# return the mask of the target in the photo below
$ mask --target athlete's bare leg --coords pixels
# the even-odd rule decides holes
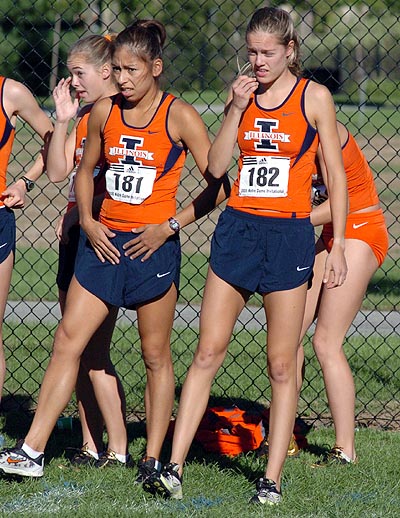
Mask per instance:
[[[355,458],[354,434],[355,418],[355,395],[354,380],[343,349],[343,343],[346,333],[360,308],[370,279],[378,267],[377,260],[371,249],[365,242],[352,239],[346,239],[345,255],[348,267],[348,272],[346,280],[342,286],[331,289],[323,288],[316,329],[314,334],[313,345],[323,372],[330,410],[333,418],[336,436],[336,444],[343,448],[344,453],[351,458]]]
[[[86,416],[89,432],[96,440],[97,451],[101,452],[101,433],[104,421],[108,436],[108,447],[113,451],[122,455],[127,454],[128,448],[127,442],[125,394],[120,380],[111,361],[110,354],[110,346],[113,332],[119,308],[111,307],[108,315],[91,339],[82,356],[76,391],[77,397]],[[92,393],[84,391],[88,388],[92,388]]]
[[[270,416],[268,441],[269,445],[269,453],[265,476],[276,482],[279,491],[282,472],[294,426],[297,404],[297,351],[304,314],[307,288],[307,282],[301,286],[292,290],[267,293],[263,298],[267,321],[267,359],[269,380],[271,384],[272,396],[270,406]]]
[[[44,451],[46,444],[59,416],[65,408],[70,400],[73,391],[75,387],[81,356],[87,344],[94,333],[107,316],[109,312],[109,308],[106,304],[82,287],[74,277],[68,291],[64,315],[55,333],[52,355],[44,377],[39,396],[38,405],[31,427],[25,439],[26,443],[36,451]]]
[[[180,475],[183,469],[183,465],[196,432],[207,406],[212,383],[219,368],[224,360],[235,323],[248,298],[248,294],[241,292],[221,279],[209,268],[202,304],[200,316],[200,340],[192,363],[187,374],[180,399],[174,434],[171,457],[171,461],[180,465]]]
[[[147,444],[146,455],[159,459],[162,447],[172,414],[175,391],[174,373],[170,345],[171,334],[177,298],[176,285],[172,285],[168,291],[159,299],[140,305],[137,309],[139,334],[141,340],[142,354],[145,365],[147,378],[146,382],[145,397]]]
[[[0,264],[0,401],[1,403],[2,394],[6,371],[6,365],[3,340],[3,324],[6,305],[10,286],[13,266],[14,256],[12,251],[7,258]]]
[[[318,310],[320,299],[325,265],[328,254],[321,238],[316,242],[316,252],[313,273],[312,286],[307,291],[306,305],[298,349],[297,362],[297,387],[298,395],[299,397],[305,373],[303,340],[309,328],[315,319]]]
[[[82,442],[90,451],[98,452],[102,452],[102,441],[104,421],[97,403],[92,385],[86,369],[81,364],[78,373],[77,383],[75,390],[77,398],[77,403],[83,438]],[[66,291],[59,289],[59,302],[62,316],[64,314],[65,304],[67,295]]]

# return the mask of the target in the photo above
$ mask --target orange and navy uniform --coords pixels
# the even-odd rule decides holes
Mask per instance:
[[[15,129],[5,111],[4,104],[4,89],[6,78],[0,75],[0,100],[1,104],[0,123],[0,193],[6,189],[6,179],[7,171],[10,155],[11,153],[15,135]],[[0,196],[0,207],[5,206]]]
[[[87,133],[88,120],[93,104],[83,107],[79,114],[80,118],[76,128],[74,163],[74,170],[71,174],[70,179],[68,201],[67,211],[71,208],[76,205],[75,188],[75,173],[81,161],[84,149]],[[104,174],[105,170],[105,159],[103,155],[99,160],[93,172],[94,188],[94,196],[95,196],[105,193],[105,178]]]
[[[348,139],[342,147],[342,152],[344,167],[346,172],[349,204],[349,214],[365,208],[378,204],[379,200],[374,181],[373,175],[366,159],[353,136],[348,131]]]
[[[238,143],[240,152],[238,177],[234,183],[228,205],[234,209],[254,214],[281,217],[291,217],[304,218],[309,216],[311,209],[310,194],[311,190],[312,174],[315,169],[315,157],[318,145],[317,131],[308,121],[305,113],[304,100],[309,80],[301,78],[296,83],[289,95],[281,105],[272,109],[265,109],[259,105],[256,95],[252,95],[248,106],[242,117],[238,130]]]
[[[364,241],[370,246],[376,257],[379,265],[383,264],[388,248],[388,234],[382,209],[363,212],[359,211],[379,204],[379,199],[374,181],[373,174],[366,159],[353,136],[348,131],[348,137],[342,148],[343,161],[347,179],[349,210],[346,224],[345,239],[356,239]],[[332,249],[333,237],[333,228],[332,223],[324,224],[321,236],[328,251]]]
[[[146,224],[159,224],[176,213],[176,195],[187,152],[185,148],[175,143],[171,138],[168,131],[168,117],[171,106],[176,98],[170,94],[164,92],[160,103],[150,122],[145,127],[134,127],[127,124],[124,119],[124,97],[119,94],[113,97],[111,109],[103,131],[104,151],[107,164],[106,182],[107,188],[100,214],[100,221],[110,228],[126,232]]]

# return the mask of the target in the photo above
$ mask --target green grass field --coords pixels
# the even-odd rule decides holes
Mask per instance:
[[[149,516],[163,518],[177,516],[184,518],[195,517],[209,518],[242,517],[329,518],[390,517],[397,518],[400,505],[397,453],[400,447],[400,436],[398,432],[381,431],[363,428],[356,431],[356,443],[359,456],[358,464],[347,467],[334,467],[312,470],[311,465],[334,441],[332,429],[314,428],[307,434],[309,449],[301,452],[299,458],[288,458],[284,468],[282,487],[284,499],[280,507],[249,507],[248,500],[254,492],[254,481],[263,474],[266,460],[252,452],[232,458],[205,453],[199,445],[192,445],[185,471],[184,482],[184,497],[182,501],[167,501],[152,497],[133,483],[137,471],[117,468],[98,470],[91,468],[76,469],[69,465],[65,455],[65,447],[80,446],[79,426],[74,422],[74,432],[54,431],[46,451],[45,477],[37,480],[18,480],[0,479],[0,515],[6,517],[26,516],[76,518],[100,517],[104,518]],[[139,458],[145,445],[143,426],[132,422],[128,427],[130,443],[129,449],[134,458]],[[13,444],[29,424],[10,416],[6,423],[6,444]],[[167,441],[163,455],[166,460],[171,447]]]
[[[307,363],[306,378],[308,382],[303,390],[299,413],[306,430],[309,447],[296,458],[287,458],[283,477],[284,502],[277,508],[250,508],[247,503],[254,490],[254,481],[263,474],[265,459],[252,452],[232,458],[206,453],[199,444],[193,444],[188,458],[184,481],[184,499],[179,502],[153,498],[133,483],[137,470],[114,469],[104,470],[72,468],[68,462],[68,448],[81,446],[80,423],[74,419],[72,431],[54,431],[47,446],[45,478],[37,480],[23,480],[0,478],[0,515],[6,517],[30,516],[51,517],[171,517],[251,517],[272,516],[290,518],[374,517],[397,517],[400,503],[397,459],[400,446],[400,432],[364,427],[362,421],[356,431],[356,443],[360,463],[353,466],[312,469],[311,464],[334,443],[333,430],[311,420],[308,405],[326,416],[327,409],[321,375],[309,344],[306,348]],[[375,336],[367,340],[356,337],[348,340],[345,346],[357,385],[357,408],[363,417],[365,404],[372,416],[392,409],[395,414],[400,392],[400,380],[396,374],[400,368],[400,358],[394,354],[398,338],[383,339]],[[264,333],[235,332],[226,361],[213,386],[210,404],[237,405],[246,409],[252,404],[268,406],[269,389],[265,374]],[[6,381],[6,388],[21,405],[34,406],[31,395],[35,398],[50,354],[54,326],[5,324],[9,376]],[[126,390],[128,408],[143,409],[144,371],[140,357],[136,330],[125,326],[117,329],[114,337],[113,358]],[[189,329],[175,329],[173,337],[173,351],[177,382],[177,395],[197,340],[197,331]],[[29,428],[31,416],[11,406],[1,419],[1,430],[6,446],[12,446]],[[134,459],[139,458],[145,446],[145,424],[134,419],[128,422],[129,450]],[[165,462],[168,458],[171,443],[166,439],[162,457]],[[75,410],[72,402],[66,413]]]

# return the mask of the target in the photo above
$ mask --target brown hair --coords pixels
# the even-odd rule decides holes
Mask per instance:
[[[112,35],[110,38],[97,35],[89,35],[91,36],[84,37],[78,40],[70,49],[68,53],[68,60],[74,55],[79,54],[83,55],[86,61],[98,68],[99,68],[106,63],[110,63],[112,54],[112,42],[111,44]]]
[[[155,20],[138,20],[118,34],[113,43],[113,48],[115,49],[122,46],[127,46],[128,47],[143,60],[149,62],[162,57],[162,51],[164,43],[166,39],[166,33],[164,25],[162,23]]]
[[[279,8],[266,7],[257,10],[253,15],[246,29],[246,40],[249,33],[258,32],[264,32],[276,35],[282,45],[287,46],[291,40],[294,42],[293,52],[289,58],[289,69],[295,76],[301,76],[300,53],[300,45],[298,36],[294,26],[293,20],[287,12]]]

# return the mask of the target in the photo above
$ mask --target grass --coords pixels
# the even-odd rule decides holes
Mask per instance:
[[[400,391],[398,338],[373,336],[367,339],[355,336],[347,339],[345,346],[357,385],[357,412],[361,422],[356,431],[356,447],[361,460],[354,466],[314,470],[309,466],[334,443],[333,428],[323,427],[311,418],[319,413],[325,416],[328,412],[321,374],[309,343],[305,349],[307,360],[306,378],[299,413],[306,427],[309,447],[296,458],[286,460],[283,477],[284,502],[277,508],[250,508],[247,503],[254,490],[254,481],[263,474],[265,460],[252,452],[231,458],[205,452],[199,444],[194,443],[189,454],[184,481],[184,499],[180,501],[166,501],[151,497],[133,483],[136,471],[122,469],[98,470],[87,468],[78,470],[69,466],[67,447],[80,447],[82,439],[78,420],[74,419],[72,431],[54,430],[47,445],[45,478],[36,480],[0,479],[0,516],[81,517],[199,517],[255,517],[270,516],[290,518],[320,518],[372,516],[397,517],[400,500],[398,469],[396,453],[400,447],[400,433],[363,427],[366,410],[370,416],[397,414]],[[4,327],[8,369],[5,404],[10,409],[2,416],[1,431],[7,447],[26,434],[32,416],[9,403],[13,399],[27,408],[34,408],[40,383],[49,358],[55,326],[6,323]],[[212,388],[211,405],[237,405],[243,408],[268,406],[270,394],[265,371],[265,336],[263,332],[253,332],[243,329],[235,333],[226,359]],[[115,330],[112,350],[113,358],[126,390],[128,409],[143,411],[144,371],[140,356],[137,330],[131,327],[121,326]],[[197,343],[197,330],[188,328],[174,330],[172,347],[177,383],[177,402],[182,381]],[[145,447],[145,428],[143,423],[133,419],[128,422],[129,452],[137,460]],[[162,454],[163,462],[169,458],[171,443],[167,438]],[[75,411],[73,400],[65,414]]]
[[[257,457],[254,452],[231,458],[205,453],[199,445],[193,444],[185,471],[184,486],[184,499],[180,501],[167,501],[145,494],[141,487],[133,484],[135,471],[120,469],[98,470],[87,468],[78,470],[70,467],[63,452],[66,446],[80,446],[79,432],[54,432],[46,450],[46,466],[44,478],[36,480],[0,480],[0,516],[81,517],[138,517],[149,516],[162,518],[173,517],[256,517],[269,516],[291,518],[309,517],[326,518],[340,517],[357,518],[364,515],[370,517],[397,517],[400,503],[399,481],[397,467],[392,454],[400,449],[400,433],[361,429],[356,432],[356,443],[360,458],[359,463],[349,467],[333,467],[325,469],[313,469],[309,466],[334,440],[332,430],[319,428],[311,430],[308,435],[310,451],[302,451],[298,458],[287,460],[284,469],[282,488],[284,499],[280,507],[249,507],[247,502],[254,492],[254,481],[263,474],[266,459]],[[144,436],[135,425],[129,427],[130,453],[138,459],[144,445]],[[13,442],[15,432],[11,422],[7,426],[7,442]],[[168,455],[170,443],[166,443],[164,457]]]

